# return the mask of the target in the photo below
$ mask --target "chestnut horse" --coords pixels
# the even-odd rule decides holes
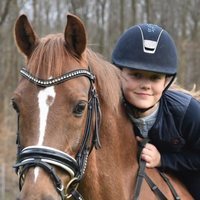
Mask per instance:
[[[12,97],[13,106],[18,114],[18,130],[17,134],[18,154],[15,167],[19,175],[20,193],[17,200],[49,200],[66,199],[105,200],[129,200],[133,199],[135,185],[138,167],[137,156],[137,143],[133,131],[132,124],[129,120],[122,105],[122,96],[120,84],[120,71],[115,67],[87,48],[87,40],[84,25],[78,17],[70,14],[67,18],[67,23],[64,34],[53,34],[39,39],[25,15],[21,15],[17,20],[15,26],[15,37],[18,48],[26,58],[26,67],[21,70],[22,77]],[[146,173],[165,195],[167,199],[174,199],[173,195],[165,182],[161,177],[156,169],[145,169]],[[144,180],[140,192],[139,199],[159,199]],[[178,181],[169,177],[181,199],[193,199]]]

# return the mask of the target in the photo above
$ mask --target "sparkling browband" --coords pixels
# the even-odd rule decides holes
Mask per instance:
[[[81,76],[85,76],[89,78],[91,80],[95,80],[95,76],[89,71],[84,69],[80,69],[72,71],[61,76],[47,80],[40,79],[36,77],[35,77],[26,70],[28,69],[22,68],[20,71],[21,75],[29,80],[35,84],[42,87],[48,87],[54,85],[59,84],[67,80],[77,77]]]

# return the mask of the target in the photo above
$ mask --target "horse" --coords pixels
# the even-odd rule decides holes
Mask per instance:
[[[138,146],[133,131],[133,126],[124,109],[120,81],[120,70],[94,52],[88,47],[85,27],[80,18],[72,14],[68,14],[64,33],[50,34],[42,38],[38,37],[26,15],[19,16],[15,23],[14,32],[15,39],[18,49],[25,57],[26,66],[19,70],[22,76],[12,96],[12,104],[17,113],[18,118],[17,141],[17,161],[15,167],[19,177],[19,186],[20,190],[17,200],[57,200],[61,199],[110,200],[134,200],[134,190],[136,186],[137,173],[139,168],[137,157]],[[170,189],[159,174],[157,169],[145,169],[145,173],[149,176],[165,195],[167,199],[174,199]],[[182,184],[170,174],[168,177],[181,199],[193,199]],[[147,182],[143,180],[139,199],[158,199],[157,195],[152,191]]]

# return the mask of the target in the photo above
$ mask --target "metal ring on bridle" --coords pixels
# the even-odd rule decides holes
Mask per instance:
[[[78,180],[78,177],[75,177],[69,181],[65,189],[66,192],[65,197],[68,199],[72,197],[72,194],[68,193],[69,190],[73,183],[74,182]],[[77,190],[79,183],[76,183],[75,187],[73,188],[76,190]]]

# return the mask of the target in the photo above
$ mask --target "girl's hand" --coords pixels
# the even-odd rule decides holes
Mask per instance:
[[[155,146],[149,143],[147,143],[143,149],[141,154],[141,158],[145,161],[146,161],[146,167],[150,168],[159,167],[161,164],[161,156],[159,152]],[[137,141],[142,141],[143,139],[137,136],[136,137]]]

